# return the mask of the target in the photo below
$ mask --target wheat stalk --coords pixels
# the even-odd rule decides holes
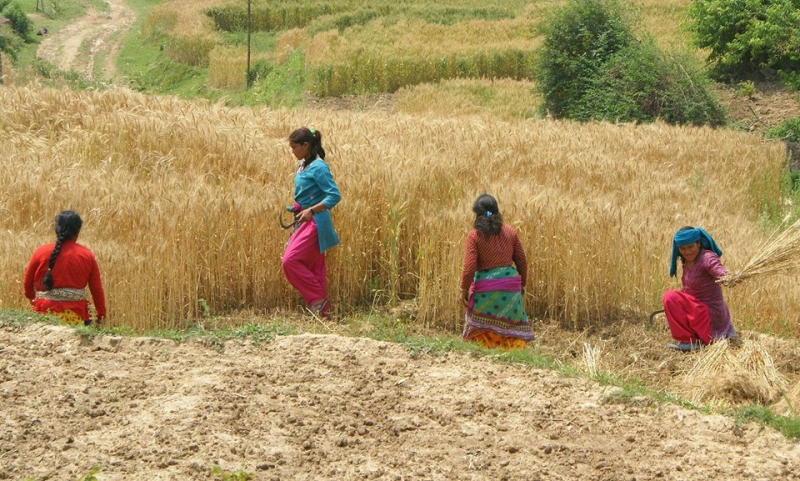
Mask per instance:
[[[730,273],[720,278],[718,282],[731,286],[744,280],[757,276],[787,273],[800,268],[800,218],[788,228],[764,243],[741,271]]]

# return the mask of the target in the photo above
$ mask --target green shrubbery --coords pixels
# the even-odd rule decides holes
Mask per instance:
[[[570,0],[566,6],[555,10],[541,23],[540,31],[545,37],[542,50],[539,57],[535,76],[544,99],[542,107],[546,112],[556,117],[587,119],[583,102],[591,84],[607,61],[615,54],[623,50],[634,41],[630,33],[631,22],[621,3],[614,0]]]
[[[634,122],[650,122],[660,119],[672,124],[720,125],[724,123],[724,113],[718,103],[711,95],[702,71],[689,56],[670,56],[659,49],[650,40],[628,46],[612,56],[603,64],[596,77],[588,81],[589,88],[582,100],[581,119],[595,119]]]
[[[33,29],[33,23],[17,2],[9,3],[3,6],[1,1],[0,4],[0,10],[3,16],[9,19],[11,27],[20,38],[24,40],[30,40],[30,36]]]
[[[30,33],[32,30],[32,22],[24,12],[19,4],[10,0],[0,0],[0,13],[9,20],[8,25],[4,25],[0,26],[0,84],[3,83],[3,54],[7,54],[12,59],[16,59],[18,54],[25,42],[30,41]]]
[[[694,0],[689,7],[690,29],[698,47],[710,49],[709,61],[714,65],[715,73],[724,79],[741,78],[765,68],[772,68],[788,84],[800,89],[800,0]]]
[[[650,38],[638,39],[633,34],[634,20],[631,7],[622,0],[569,0],[566,6],[556,9],[540,28],[545,37],[535,73],[543,100],[542,107],[545,113],[558,118],[631,122],[649,122],[659,118],[669,123],[718,125],[724,122],[723,112],[709,90],[703,72],[686,56],[670,55],[660,50]]]
[[[786,120],[774,127],[768,130],[766,134],[770,138],[783,140],[789,142],[800,143],[800,117],[794,117]]]

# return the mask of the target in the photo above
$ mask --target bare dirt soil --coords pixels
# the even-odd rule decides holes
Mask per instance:
[[[34,324],[26,327],[0,326],[0,479],[76,480],[98,465],[98,480],[208,480],[215,465],[232,474],[251,473],[256,480],[424,479],[429,480],[800,480],[800,445],[752,422],[737,426],[733,419],[641,398],[622,402],[616,388],[546,370],[499,363],[462,353],[414,355],[400,345],[359,338],[314,334],[278,337],[270,342],[230,341],[219,347],[203,342],[106,336],[82,337],[68,327]],[[581,341],[599,343],[602,338],[539,327],[541,339],[532,348],[566,354]],[[666,360],[676,366],[691,362],[692,356],[665,350],[658,332],[642,346],[615,354],[621,358],[657,350],[662,359],[639,361],[653,371]],[[659,375],[669,380],[669,369]]]

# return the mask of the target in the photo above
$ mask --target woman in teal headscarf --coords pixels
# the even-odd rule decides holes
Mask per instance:
[[[682,262],[681,290],[670,290],[663,295],[663,304],[668,324],[673,337],[678,342],[667,347],[684,351],[692,351],[710,343],[717,339],[735,337],[736,333],[732,323],[729,310],[723,298],[721,286],[718,280],[728,273],[720,261],[722,251],[711,236],[704,229],[687,226],[678,230],[674,236],[670,272],[671,278],[676,275],[678,258]]]

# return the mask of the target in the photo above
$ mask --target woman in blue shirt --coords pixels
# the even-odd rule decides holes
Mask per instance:
[[[341,196],[328,165],[324,162],[325,152],[321,143],[321,132],[301,126],[289,136],[289,146],[299,162],[295,180],[294,205],[292,209],[295,213],[297,224],[286,246],[282,259],[283,271],[290,284],[298,290],[311,311],[324,317],[329,316],[330,304],[327,291],[325,251],[339,244],[339,239],[333,225],[330,211],[340,200]]]

